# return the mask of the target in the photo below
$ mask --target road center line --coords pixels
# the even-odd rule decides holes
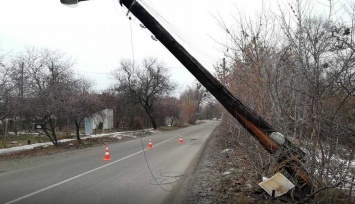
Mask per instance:
[[[78,175],[62,181],[44,188],[31,193],[13,200],[5,203],[5,204],[9,204],[14,203],[20,201],[24,199],[40,193],[47,190],[51,189],[62,184],[66,183],[75,179],[83,176],[101,169],[119,162],[134,156],[147,150],[148,149],[145,149],[132,154],[110,163],[96,168]],[[179,136],[175,136],[171,138],[159,143],[153,146],[157,146],[162,144]]]

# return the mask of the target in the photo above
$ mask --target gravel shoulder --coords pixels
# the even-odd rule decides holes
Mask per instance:
[[[258,186],[259,180],[258,176],[254,172],[251,165],[246,158],[243,152],[243,149],[226,149],[224,144],[222,127],[220,124],[211,135],[207,143],[196,168],[193,174],[186,179],[181,190],[175,198],[174,203],[199,204],[226,203],[282,203],[277,200],[271,200],[262,189]]]

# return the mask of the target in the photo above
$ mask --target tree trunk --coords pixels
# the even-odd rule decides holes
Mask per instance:
[[[55,124],[54,125],[51,119],[49,121],[51,129],[53,139],[55,147],[56,146],[58,145],[58,141],[56,136],[55,127],[56,127]]]
[[[4,135],[4,140],[3,145],[5,149],[6,147],[6,141],[8,126],[8,119],[6,119],[6,123]]]
[[[148,114],[149,117],[151,121],[153,128],[153,129],[157,129],[158,127],[156,120],[151,114]]]
[[[80,127],[80,122],[79,124],[76,120],[75,122],[76,132],[76,136],[78,143],[81,143],[80,132],[79,133]]]
[[[156,119],[153,115],[153,113],[152,106],[146,105],[148,104],[142,104],[141,102],[141,104],[145,110],[148,116],[151,121],[153,128],[153,129],[157,129],[158,127],[156,120]]]
[[[153,129],[157,129],[158,128],[155,118],[151,117],[150,117],[153,128]]]
[[[51,141],[53,144],[54,145],[56,145],[55,141],[53,139],[50,135],[46,128],[44,127],[46,126],[41,125],[42,130],[44,131],[47,136]]]
[[[174,118],[170,118],[170,126],[173,126],[174,122]]]

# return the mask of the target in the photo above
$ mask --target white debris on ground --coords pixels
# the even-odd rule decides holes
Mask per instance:
[[[47,143],[36,143],[34,144],[21,146],[8,148],[6,149],[0,149],[0,155],[3,154],[14,152],[25,150],[34,149],[32,148],[43,146],[41,147],[46,147],[50,145],[54,145],[50,142],[45,142]],[[61,139],[60,141],[62,141]]]
[[[232,149],[225,149],[221,152],[223,153],[227,153],[233,151]]]
[[[35,143],[33,144],[20,146],[3,149],[0,149],[0,155],[3,154],[11,153],[12,152],[16,152],[20,151],[33,149],[37,147],[46,147],[54,144],[51,142],[46,142],[44,143]],[[82,141],[83,140],[90,138],[95,138],[107,136],[115,137],[119,139],[119,140],[123,138],[121,137],[129,137],[136,138],[138,137],[132,134],[137,134],[138,136],[139,132],[137,131],[127,131],[125,132],[103,133],[101,134],[92,135],[81,137]],[[60,143],[64,143],[65,142],[77,140],[75,139],[62,139],[57,141]],[[147,130],[143,130],[143,132],[153,132],[152,129],[145,129]]]
[[[119,140],[123,139],[122,138],[121,136],[115,135],[111,137],[116,138]]]

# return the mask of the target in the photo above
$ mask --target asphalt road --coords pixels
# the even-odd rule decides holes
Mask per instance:
[[[37,157],[23,160],[4,162],[0,165],[0,203],[73,203],[157,203],[171,203],[179,190],[179,188],[188,175],[193,172],[207,139],[219,122],[215,121],[206,121],[206,123],[177,130],[157,133],[143,138],[143,147],[147,148],[149,138],[152,138],[153,148],[143,152],[141,140],[137,139],[108,145],[111,161],[103,161],[105,146],[96,147],[62,153],[54,155]],[[179,144],[179,135],[183,136],[184,144]],[[4,173],[1,168],[9,164],[12,168],[2,168],[7,169]],[[148,167],[148,163],[154,178],[152,176]]]

